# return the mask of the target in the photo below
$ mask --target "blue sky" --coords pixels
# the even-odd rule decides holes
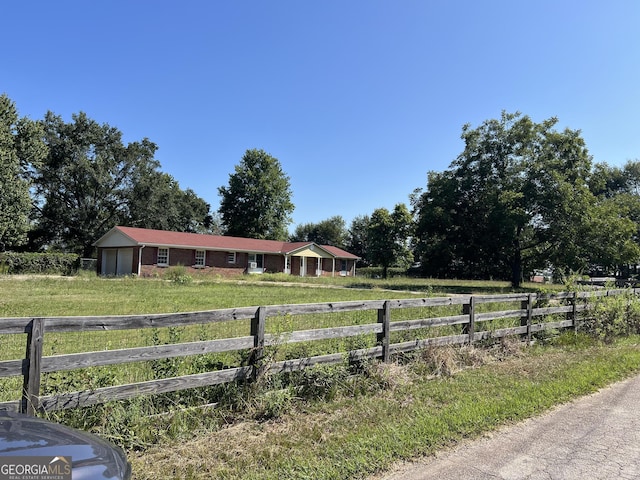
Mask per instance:
[[[218,187],[224,185],[247,149],[260,148],[278,158],[291,181],[294,225],[342,215],[349,224],[353,217],[406,202],[413,189],[426,186],[427,171],[444,171],[464,148],[460,136],[463,124],[475,126],[506,111],[520,111],[538,122],[556,115],[559,128],[580,129],[594,161],[618,165],[640,157],[640,3],[636,0],[440,0],[206,1],[182,0],[38,1],[4,2],[2,9],[0,91],[14,101],[20,115],[39,120],[49,110],[71,122],[71,114],[83,111],[94,120],[119,128],[127,142],[148,138],[159,146],[156,157],[183,189],[190,188],[217,209],[219,205]]]

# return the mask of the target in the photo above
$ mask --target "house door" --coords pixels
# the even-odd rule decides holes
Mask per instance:
[[[314,276],[316,271],[317,259],[311,257],[309,261],[307,261],[307,266],[306,275],[310,276]]]

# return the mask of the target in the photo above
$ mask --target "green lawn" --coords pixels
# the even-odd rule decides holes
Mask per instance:
[[[317,369],[299,374],[296,378],[279,377],[248,389],[228,385],[208,392],[220,401],[218,408],[178,410],[169,415],[149,416],[149,400],[115,403],[78,411],[53,413],[54,419],[79,427],[88,428],[125,447],[133,463],[135,479],[168,478],[199,479],[359,479],[388,468],[395,461],[431,453],[466,438],[533,415],[640,371],[639,338],[631,337],[606,346],[570,332],[557,338],[544,338],[533,348],[506,342],[486,349],[461,347],[428,350],[387,364],[366,364],[358,376],[346,365]],[[188,284],[137,278],[108,279],[84,276],[67,278],[0,278],[0,317],[166,313],[246,306],[434,296],[462,293],[486,294],[511,292],[506,282],[461,282],[408,279],[378,280],[354,279],[293,279],[284,286],[277,277],[246,277],[233,281],[196,279]],[[49,354],[100,348],[119,348],[158,341],[149,330],[137,337],[128,331],[101,336],[97,344],[91,333],[47,338]],[[93,388],[122,374],[107,370],[97,373],[82,372],[79,377],[56,376],[45,387]],[[180,336],[179,341],[229,334],[228,330],[214,333],[197,328],[164,333]],[[178,367],[171,362],[144,369],[132,367],[126,373],[132,378]],[[155,412],[178,407],[177,397],[168,395],[152,406]],[[17,359],[25,352],[23,344],[8,345],[3,337],[3,356],[13,349]],[[327,319],[310,318],[317,328]],[[540,286],[526,285],[524,291],[534,291]],[[246,323],[236,333],[246,335]],[[406,315],[424,315],[407,309]],[[329,322],[343,321],[335,315]]]

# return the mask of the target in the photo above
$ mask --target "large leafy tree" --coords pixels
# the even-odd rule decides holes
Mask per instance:
[[[598,223],[609,222],[609,225],[602,225],[594,227],[595,231],[601,232],[602,236],[606,235],[614,237],[613,239],[604,239],[600,242],[594,242],[594,252],[598,252],[598,257],[593,260],[595,264],[606,271],[617,270],[621,273],[626,273],[627,267],[624,262],[638,257],[638,251],[640,247],[640,162],[630,160],[622,168],[602,163],[596,164],[589,183],[592,192],[598,199],[598,207],[601,211],[591,217],[593,221]]]
[[[38,124],[26,118],[19,118],[15,105],[4,93],[0,98],[0,251],[20,246],[26,243],[28,232],[30,228],[29,217],[32,205],[30,193],[33,167],[37,167],[46,154],[46,147],[42,140],[42,131]]]
[[[375,209],[371,216],[367,231],[367,257],[373,265],[381,266],[383,270],[383,277],[388,278],[388,268],[395,265],[407,268],[413,260],[413,255],[410,248],[410,243],[413,227],[413,218],[405,204],[400,203],[395,206],[393,212],[389,212],[386,208]]]
[[[159,171],[160,164],[154,157],[157,146],[147,139],[125,145],[119,130],[106,124],[99,124],[82,113],[73,115],[71,124],[64,122],[62,118],[48,112],[43,122],[45,140],[49,148],[47,157],[36,171],[36,210],[37,230],[34,236],[34,246],[47,246],[90,256],[94,251],[93,242],[117,223],[147,227],[186,231],[195,231],[206,226],[209,219],[209,206],[190,190],[182,191],[172,177]]]
[[[595,228],[597,222],[590,221],[601,207],[587,185],[591,169],[591,159],[579,131],[567,129],[560,132],[554,129],[558,119],[553,118],[537,123],[518,113],[503,113],[500,119],[489,120],[473,130],[468,124],[463,129],[464,150],[444,173],[429,172],[427,189],[416,203],[418,247],[425,272],[430,275],[511,279],[513,286],[520,286],[525,270],[552,265],[559,269],[580,270],[588,267],[594,256],[594,242],[602,240]],[[623,249],[626,255],[632,252],[628,249]]]
[[[327,245],[336,246],[341,248],[345,248],[347,237],[346,223],[342,217],[338,215],[316,223],[307,223],[298,225],[290,238],[291,242],[304,241],[310,241],[322,245]]]
[[[289,177],[284,173],[278,160],[262,150],[252,149],[246,151],[240,162],[235,168],[234,173],[229,175],[229,184],[218,189],[221,200],[219,211],[224,229],[228,235],[252,238],[279,240],[286,240],[288,236],[287,228],[291,221],[291,214],[294,208],[291,198],[291,194]]]
[[[348,230],[347,239],[347,250],[360,258],[359,264],[362,266],[367,266],[371,263],[367,256],[368,232],[370,221],[369,215],[359,215],[353,219]]]
[[[182,190],[176,180],[169,174],[159,171],[150,164],[145,168],[139,168],[135,174],[132,187],[128,195],[127,224],[144,228],[199,233],[210,233],[213,226],[213,219],[210,212],[210,205],[196,195],[192,189]]]
[[[83,113],[73,114],[73,123],[65,123],[61,117],[48,112],[44,118],[45,139],[49,147],[49,154],[38,172],[37,181],[38,209],[38,228],[41,243],[49,246],[90,256],[93,251],[92,243],[111,227],[126,218],[127,197],[132,186],[133,174],[141,163],[154,162],[153,156],[157,146],[146,139],[127,146],[123,145],[121,132],[107,124],[100,125]]]

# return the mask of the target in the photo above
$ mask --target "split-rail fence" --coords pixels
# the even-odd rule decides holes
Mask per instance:
[[[23,377],[22,398],[0,403],[0,409],[20,411],[33,415],[39,412],[89,406],[116,400],[130,399],[137,396],[159,394],[253,378],[257,375],[295,371],[322,364],[335,364],[350,359],[379,359],[387,363],[392,355],[433,346],[471,343],[510,336],[518,336],[529,342],[533,335],[546,330],[576,329],[595,297],[640,292],[636,289],[621,289],[539,295],[532,293],[496,295],[460,295],[444,297],[421,298],[247,307],[185,313],[114,316],[27,318],[0,318],[0,335],[22,334],[26,336],[25,358],[0,361],[0,382],[6,377]],[[240,350],[251,351],[247,365],[187,375],[50,395],[41,395],[41,374],[91,367],[122,364]],[[111,350],[44,356],[43,347],[48,335],[53,333],[88,332],[99,335],[109,331],[201,325],[245,319],[250,327],[244,336],[239,337]],[[311,342],[352,337],[360,335],[376,335],[375,346],[356,350],[265,363],[263,356],[265,348],[281,343]],[[273,317],[365,311],[377,310],[377,321],[373,323],[289,331],[285,336],[265,332],[267,321]],[[398,309],[459,306],[456,315],[405,320],[392,318],[393,312]],[[453,335],[450,330],[444,336],[428,337],[391,343],[392,332],[411,331],[418,332],[445,326],[458,326]],[[483,322],[512,318],[514,327],[483,329]],[[506,310],[492,311],[479,308],[483,303],[520,307]]]

